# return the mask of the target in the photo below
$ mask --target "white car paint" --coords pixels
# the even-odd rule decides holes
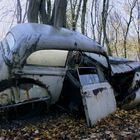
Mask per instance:
[[[85,111],[86,117],[87,122],[88,126],[92,126],[99,120],[106,117],[107,116],[112,113],[116,111],[116,102],[113,90],[111,86],[106,82],[104,83],[99,83],[88,85],[83,86],[82,89],[82,97]]]

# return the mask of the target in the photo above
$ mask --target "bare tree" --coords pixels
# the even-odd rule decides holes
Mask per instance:
[[[78,0],[80,1],[76,0],[72,1],[74,0],[70,0],[71,16],[72,20],[72,29],[75,30],[76,30],[76,26],[77,26],[78,19],[80,12],[82,1],[83,0]]]
[[[41,0],[40,2],[39,9],[39,14],[40,22],[46,24],[47,24],[49,20],[48,17],[46,10],[46,4],[45,0]]]
[[[51,18],[51,8],[52,10],[51,4],[51,0],[47,0],[47,18],[49,22]]]
[[[137,13],[136,22],[135,19],[133,20],[135,29],[137,34],[137,38],[138,48],[138,56],[140,61],[140,1],[137,1],[136,6]]]
[[[24,23],[26,19],[27,15],[28,9],[29,0],[27,0],[25,6],[25,12],[22,19],[22,23]]]
[[[110,47],[109,40],[107,34],[106,28],[107,24],[107,21],[109,9],[109,0],[103,0],[103,4],[102,17],[102,26],[103,30],[104,40],[106,44],[108,54],[111,55],[112,55],[112,53]]]
[[[34,22],[38,23],[39,22],[38,18],[39,12],[39,8],[41,1],[42,0],[29,0],[29,4],[27,18],[28,16],[28,22]]]
[[[53,25],[57,27],[66,27],[66,14],[67,0],[55,0],[53,9],[52,14],[52,16],[50,16],[51,14],[51,0],[47,0],[47,4],[45,0],[29,0],[28,12],[27,17],[28,15],[28,22],[33,22],[40,23],[49,24]],[[47,5],[47,12],[46,9],[46,3]]]
[[[102,16],[99,6],[100,8],[100,3],[101,1],[100,0],[96,0],[96,19],[97,21],[96,24],[97,22],[96,26],[97,32],[96,31],[97,35],[97,40],[100,44],[104,45],[102,42],[103,35],[102,31],[103,33],[102,20]]]
[[[110,12],[111,6],[111,0],[91,0],[93,1],[85,0],[31,0],[26,0],[26,3],[20,0],[16,0],[15,11],[14,10],[12,11],[13,15],[12,17],[14,17],[11,21],[15,24],[16,18],[18,23],[24,22],[28,19],[29,22],[35,22],[39,23],[50,24],[57,27],[66,27],[66,13],[67,11],[68,20],[69,18],[71,23],[68,26],[74,30],[79,29],[79,24],[82,33],[91,36],[101,44],[106,45],[107,49],[109,55],[112,55],[112,51],[116,50],[115,51],[115,52],[117,56],[120,54],[119,50],[118,45],[122,43],[124,56],[126,57],[126,54],[128,54],[127,46],[130,27],[132,25],[132,21],[134,22],[135,30],[137,34],[137,38],[138,46],[139,46],[140,39],[139,22],[140,12],[138,12],[140,8],[140,4],[138,4],[138,0],[127,0],[128,8],[129,6],[128,16],[126,16],[126,14],[119,15],[119,11],[115,12],[117,13]],[[136,19],[134,20],[133,21],[134,13],[134,8],[135,10],[137,4],[137,10],[138,14]],[[6,12],[0,18],[4,19],[3,17],[7,16],[9,14]],[[68,1],[68,8],[70,8],[66,10],[67,4]],[[109,14],[112,19],[112,20],[108,18]],[[114,49],[112,50],[111,51],[112,47],[113,45]],[[88,21],[86,17],[86,16],[88,16]],[[140,48],[138,52],[139,54],[140,52]],[[117,16],[119,16],[119,21]],[[120,33],[120,28],[122,32]],[[13,25],[12,23],[10,27]],[[124,18],[122,17],[125,16]],[[90,29],[90,34],[89,32]],[[112,30],[112,35],[111,33]]]
[[[124,39],[123,44],[124,52],[124,56],[126,59],[127,55],[127,45],[126,47],[127,43],[127,39],[130,26],[131,23],[133,18],[133,12],[135,5],[136,7],[137,0],[133,0],[131,3],[130,0],[128,0],[129,8],[130,9],[129,12],[129,16],[128,21],[125,17],[124,19],[126,24],[126,26],[125,28],[122,24],[123,35]]]
[[[46,24],[49,23],[49,18],[48,20],[49,15],[50,14],[46,12],[46,1],[44,0],[29,0],[28,10],[27,14],[28,22],[42,23]],[[48,1],[47,4],[50,4],[50,1]]]
[[[20,0],[17,0],[17,9],[16,7],[17,11],[17,23],[21,23],[22,21],[22,11],[21,4]]]
[[[81,31],[84,35],[85,33],[85,20],[86,12],[87,4],[87,0],[83,0],[82,12],[81,19]]]
[[[120,26],[121,22],[121,20],[119,19],[121,19],[117,12],[115,10],[113,15],[112,13],[110,16],[110,21],[112,28],[113,26],[114,34],[115,34],[114,37],[115,35],[113,47],[115,48],[116,57],[117,56],[119,56],[118,50],[117,50],[118,36]]]
[[[52,25],[54,25],[56,27],[66,27],[66,14],[67,0],[55,0],[53,11],[52,18],[51,22],[52,20]]]
[[[91,6],[91,10],[90,14],[91,18],[92,30],[93,38],[96,39],[95,29],[96,23],[97,19],[96,21],[97,17],[97,11],[98,13],[97,6],[97,0],[93,0]]]

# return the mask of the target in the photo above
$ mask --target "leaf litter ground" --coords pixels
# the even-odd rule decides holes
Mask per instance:
[[[84,117],[75,116],[61,111],[60,109],[53,109],[49,111],[49,113],[34,117],[26,119],[18,120],[14,120],[8,121],[10,120],[2,120],[0,124],[0,140],[25,140],[29,139],[34,140],[84,140],[113,139],[125,140],[140,139],[140,108],[129,110],[128,111],[121,109],[117,109],[117,111],[113,114],[97,122],[92,128],[88,128]]]

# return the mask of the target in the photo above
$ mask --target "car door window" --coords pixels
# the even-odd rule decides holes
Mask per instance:
[[[37,51],[31,54],[27,59],[26,64],[30,65],[43,66],[59,67],[64,67],[66,63],[68,52],[69,51],[61,50],[39,50],[41,51]]]
[[[79,74],[80,82],[82,86],[92,84],[99,83],[100,82],[99,77],[97,71],[95,67],[89,68],[85,68],[87,67],[83,68],[79,68],[78,70]]]

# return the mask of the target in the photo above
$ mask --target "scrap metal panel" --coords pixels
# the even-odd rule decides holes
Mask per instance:
[[[112,73],[115,74],[123,73],[132,71],[136,69],[140,68],[140,63],[135,61],[133,61],[123,58],[118,58],[110,57],[109,60],[110,58],[111,70],[112,68]]]

